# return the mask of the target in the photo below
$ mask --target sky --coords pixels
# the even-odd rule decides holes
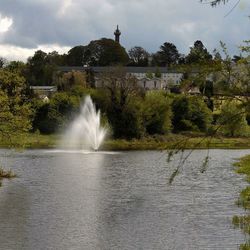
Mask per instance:
[[[40,49],[46,52],[57,51],[61,53],[67,53],[70,48],[79,45],[86,45],[92,40],[96,40],[103,37],[114,38],[113,33],[118,23],[121,32],[120,43],[128,50],[134,46],[140,46],[152,53],[156,52],[164,42],[170,42],[175,44],[180,53],[187,54],[196,40],[201,40],[211,54],[214,48],[220,49],[220,41],[225,42],[231,55],[239,54],[238,46],[242,44],[242,40],[250,40],[250,0],[241,0],[235,9],[231,10],[238,0],[229,0],[228,4],[213,8],[208,4],[201,4],[199,0],[0,0],[0,56],[10,60],[20,60],[24,61],[36,51]]]

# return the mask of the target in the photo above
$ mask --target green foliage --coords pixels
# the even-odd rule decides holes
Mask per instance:
[[[180,57],[180,55],[176,47],[173,43],[165,42],[164,44],[160,46],[160,50],[156,53],[155,58],[155,60],[158,66],[169,66],[177,63]]]
[[[58,88],[59,91],[69,91],[76,87],[80,87],[85,88],[87,87],[87,81],[86,77],[87,77],[85,72],[75,71],[70,71],[70,72],[59,74],[55,77],[54,83]]]
[[[4,140],[4,138],[9,138],[10,146],[13,138],[23,132],[27,132],[31,128],[30,119],[32,112],[29,104],[25,102],[24,90],[26,86],[25,83],[25,79],[17,74],[1,68],[0,73],[0,140]],[[16,144],[12,146],[22,146]]]
[[[147,78],[152,79],[154,77],[152,72],[147,72],[146,75]]]
[[[116,106],[111,103],[110,104],[107,111],[107,116],[109,120],[112,127],[112,130],[114,138],[127,138],[125,139],[139,138],[143,135],[143,130],[140,109],[140,104],[137,100],[133,99],[132,101],[133,97],[130,97],[128,102],[127,100],[123,105],[118,105]],[[116,94],[119,95],[119,93]]]
[[[118,43],[111,39],[103,38],[101,39],[92,41],[84,48],[83,63],[92,66],[101,66],[122,65],[126,65],[129,61],[129,57],[124,48]]]
[[[170,132],[171,128],[171,114],[172,116],[170,101],[164,96],[163,92],[157,91],[151,91],[146,94],[145,99],[143,103],[142,110],[144,125],[147,133],[150,134],[164,134]]]
[[[53,81],[53,75],[58,66],[64,65],[65,63],[65,56],[63,55],[59,55],[58,52],[54,51],[48,54],[40,50],[36,51],[33,57],[28,58],[27,67],[27,80],[30,85],[51,85]]]
[[[246,114],[245,109],[240,106],[238,102],[234,101],[228,101],[222,105],[220,115],[218,119],[218,123],[221,127],[220,129],[225,135],[234,136],[246,135],[247,133],[248,126],[247,125]]]
[[[86,46],[78,45],[80,46],[76,46],[69,50],[67,56],[67,65],[70,66],[83,66],[84,64],[83,59]]]
[[[45,103],[39,100],[34,104],[36,111],[35,116],[33,122],[33,129],[34,131],[38,129],[41,133],[53,133],[59,130],[64,128],[72,119],[76,114],[79,109],[80,101],[78,97],[65,92],[61,92],[56,94],[51,98],[49,103]]]
[[[212,116],[211,112],[207,107],[202,98],[193,96],[193,97],[182,96],[175,98],[172,104],[173,118],[172,120],[174,129],[175,132],[192,130],[197,131],[207,131],[208,128],[212,120]]]
[[[237,227],[241,229],[245,233],[250,234],[250,215],[248,214],[244,216],[234,216],[232,220],[232,223]],[[248,182],[250,181],[250,155],[249,155],[242,158],[236,163],[233,165],[237,166],[237,172],[242,174],[246,174]],[[237,202],[238,205],[241,206],[249,211],[250,207],[250,188],[248,185],[246,188],[241,191],[240,196]],[[240,249],[245,250],[246,250],[250,249],[250,243],[248,239],[248,242],[244,244],[241,244]]]
[[[148,65],[148,60],[149,54],[146,50],[139,46],[136,46],[132,48],[128,51],[128,53],[130,61],[129,66],[139,66],[144,67]]]
[[[5,68],[6,69],[11,72],[16,73],[22,76],[26,76],[27,67],[25,63],[20,61],[12,61],[10,62],[9,62]]]
[[[160,78],[161,78],[161,73],[159,69],[160,68],[156,68],[155,75],[155,77]]]
[[[190,51],[186,58],[186,62],[189,63],[193,63],[197,64],[202,63],[206,63],[212,59],[212,55],[206,49],[201,41],[197,40],[194,44],[194,46],[190,48]]]

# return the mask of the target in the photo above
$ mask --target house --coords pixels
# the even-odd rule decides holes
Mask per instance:
[[[49,99],[53,93],[57,92],[57,87],[55,86],[30,86],[30,88],[33,92],[35,94],[41,99],[45,101],[46,102],[50,101],[49,100]]]
[[[165,67],[124,67],[125,72],[129,76],[134,76],[138,81],[138,85],[147,90],[158,89],[167,89],[173,86],[178,86],[183,78],[183,73],[179,71],[171,70]],[[95,83],[96,88],[100,88],[104,86],[103,80],[101,79],[100,75],[110,70],[110,67],[59,67],[58,70],[62,72],[77,71],[92,71],[94,75]]]

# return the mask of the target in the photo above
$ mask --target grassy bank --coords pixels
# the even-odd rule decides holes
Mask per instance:
[[[239,149],[250,148],[250,139],[245,137],[239,138],[214,137],[212,138],[203,136],[202,134],[188,134],[184,135],[178,134],[170,134],[165,136],[157,136],[147,137],[140,139],[127,140],[119,139],[115,140],[109,139],[105,140],[101,148],[103,150],[160,150],[174,148],[179,147],[187,149],[197,148],[200,149],[212,148],[219,149]],[[18,143],[25,148],[33,149],[44,148],[55,148],[59,145],[61,137],[60,135],[43,135],[35,133],[29,133],[31,134],[22,135],[13,139],[18,141]],[[0,148],[6,148],[11,147],[9,140],[0,140]],[[14,140],[12,143],[17,144]]]
[[[108,140],[103,144],[103,149],[108,150],[145,150],[156,149],[161,150],[175,148],[194,149],[192,148],[203,149],[209,148],[224,149],[239,149],[250,148],[250,140],[246,138],[208,138],[200,136],[194,136],[196,137],[191,136],[177,135],[168,135],[170,136],[144,138],[139,140],[133,140],[129,141],[125,140]]]
[[[234,216],[233,219],[233,224],[237,227],[243,230],[243,232],[249,235],[250,233],[250,186],[247,187],[241,191],[239,198],[237,202],[238,205],[243,207],[247,212],[248,214],[244,216]],[[246,175],[246,178],[249,183],[250,181],[250,155],[244,157],[238,162],[234,165],[237,166],[237,173],[244,174]],[[246,243],[241,245],[240,248],[242,250],[250,250],[250,238]]]

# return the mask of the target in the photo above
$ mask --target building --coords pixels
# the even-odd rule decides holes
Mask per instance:
[[[129,76],[134,76],[138,81],[138,85],[146,90],[158,89],[168,89],[173,86],[179,86],[181,81],[183,77],[183,73],[175,70],[170,70],[165,67],[124,67],[125,72]],[[104,83],[100,76],[107,71],[111,67],[59,67],[59,71],[63,72],[78,71],[93,71],[95,81],[94,85],[98,88],[103,87]]]
[[[114,33],[115,37],[115,41],[119,43],[120,43],[120,37],[121,33],[117,24],[117,28]]]
[[[46,102],[48,102],[50,97],[51,97],[51,95],[55,93],[56,91],[57,93],[57,87],[55,86],[30,86],[30,88],[33,92],[35,94],[41,99],[45,101]]]

